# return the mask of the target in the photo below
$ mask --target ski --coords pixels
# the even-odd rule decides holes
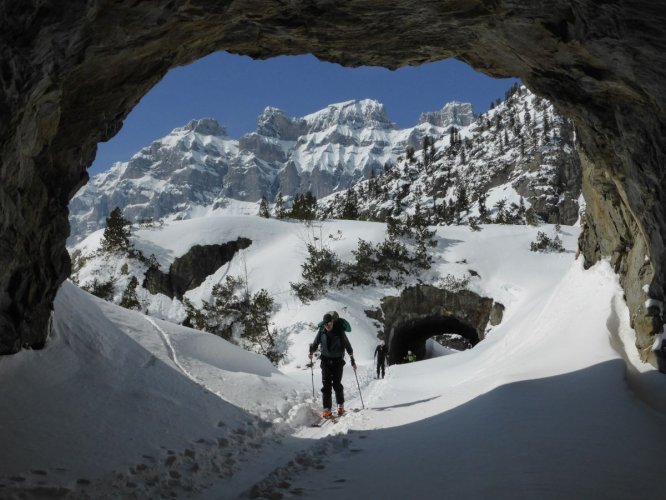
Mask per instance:
[[[332,416],[330,417],[322,418],[320,421],[312,424],[311,423],[311,427],[321,427],[327,423],[328,422],[337,423],[338,418],[340,418],[340,416]]]
[[[309,426],[313,427],[321,427],[328,422],[337,423],[339,419],[351,412],[356,413],[360,411],[360,409],[348,409],[341,415],[334,414],[329,417],[322,418],[319,422],[314,423]]]

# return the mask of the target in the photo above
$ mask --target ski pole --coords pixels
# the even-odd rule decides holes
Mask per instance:
[[[365,409],[361,391],[360,386],[358,379],[357,372],[356,368],[354,366],[354,371],[356,379],[360,397],[362,404],[362,408]]]
[[[313,400],[317,399],[316,398],[315,395],[314,382],[313,363],[313,362],[311,359],[309,365],[311,369],[312,380],[312,384]]]

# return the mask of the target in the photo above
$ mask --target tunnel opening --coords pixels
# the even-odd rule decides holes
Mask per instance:
[[[403,322],[394,328],[389,347],[389,364],[398,364],[408,362],[408,352],[411,351],[416,357],[416,362],[440,356],[449,351],[441,345],[441,336],[448,335],[460,336],[463,340],[459,345],[472,347],[480,342],[480,336],[473,326],[453,316],[434,315],[416,319],[411,319]]]
[[[233,5],[213,1],[187,10],[176,2],[157,6],[151,3],[132,4],[133,16],[127,16],[125,3],[79,3],[60,18],[58,12],[42,11],[32,21],[35,29],[24,30],[25,16],[7,16],[8,31],[25,31],[24,51],[15,51],[7,67],[17,64],[6,87],[11,90],[3,103],[9,117],[22,117],[20,126],[5,127],[3,156],[8,169],[4,176],[6,193],[37,193],[28,183],[43,177],[45,196],[12,195],[4,205],[6,247],[29,249],[22,253],[3,252],[4,282],[21,273],[23,294],[9,293],[0,314],[3,344],[42,344],[57,288],[66,279],[69,266],[65,245],[68,234],[66,201],[87,179],[86,168],[92,161],[97,143],[113,136],[134,104],[169,68],[183,66],[217,49],[264,58],[284,54],[313,53],[320,58],[351,66],[366,64],[395,68],[456,56],[494,76],[517,75],[540,94],[551,98],[574,119],[590,160],[590,194],[600,195],[603,202],[588,204],[588,230],[582,250],[588,266],[610,254],[628,255],[614,250],[635,239],[636,255],[650,255],[649,281],[643,259],[632,258],[621,272],[627,283],[634,281],[647,284],[628,288],[628,303],[633,314],[642,314],[648,285],[651,299],[663,299],[663,246],[659,237],[647,238],[646,234],[661,235],[654,196],[640,196],[655,183],[645,183],[634,172],[659,171],[659,158],[651,144],[660,144],[664,122],[653,102],[663,102],[659,76],[636,68],[658,68],[663,55],[653,35],[661,19],[646,9],[612,6],[614,19],[627,29],[626,36],[606,36],[602,45],[588,33],[607,32],[609,10],[597,16],[598,9],[544,9],[532,4],[509,10],[492,7],[432,17],[429,10],[410,9],[409,30],[394,8],[353,3],[346,7],[336,4],[332,10],[304,9],[300,2],[257,10],[253,3]],[[640,348],[650,346],[663,327],[658,318],[637,322]],[[634,232],[629,222],[605,232],[606,212],[612,228],[624,213],[636,214],[640,236],[624,238]],[[542,29],[549,26],[574,25],[589,26],[580,37],[564,37],[566,30]],[[56,32],[61,40],[82,40],[67,50],[51,42]],[[591,46],[596,60],[572,65]],[[620,125],[632,119],[641,124],[642,134]],[[497,16],[501,22],[487,24],[488,15]],[[600,130],[595,123],[613,124]],[[120,35],[109,26],[122,26]],[[22,213],[38,214],[24,220]],[[601,173],[613,173],[603,182]],[[53,29],[37,29],[43,23]],[[54,62],[41,69],[44,60]],[[424,37],[432,42],[424,48]],[[604,78],[590,78],[591,72]],[[626,65],[615,64],[619,57]],[[624,154],[608,154],[616,149]]]

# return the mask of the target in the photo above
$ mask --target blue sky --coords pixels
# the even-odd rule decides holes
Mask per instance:
[[[335,64],[323,62],[310,55],[280,57],[262,61],[221,52],[199,60],[187,66],[173,69],[147,94],[128,116],[120,132],[108,142],[99,145],[96,160],[88,173],[93,175],[110,167],[113,162],[126,161],[143,147],[196,118],[213,117],[226,127],[230,137],[236,138],[255,129],[257,117],[267,105],[280,108],[290,116],[299,117],[320,110],[329,104],[355,99],[373,98],[384,104],[388,117],[401,128],[414,126],[422,112],[439,110],[448,102],[455,100],[472,103],[475,113],[482,113],[517,80],[513,79],[493,79],[475,71],[465,64],[452,59],[417,67],[402,68],[394,71],[376,67],[346,68]]]

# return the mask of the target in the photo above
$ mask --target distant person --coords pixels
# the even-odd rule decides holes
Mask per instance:
[[[403,359],[405,362],[410,363],[415,361],[416,359],[416,355],[413,354],[411,350],[408,350],[407,354]]]
[[[375,350],[374,356],[376,360],[377,378],[380,379],[380,369],[381,371],[381,378],[383,379],[385,375],[385,362],[387,353],[384,340],[379,340],[378,344]]]
[[[345,351],[350,355],[351,365],[356,371],[356,365],[353,355],[353,350],[345,331],[344,324],[345,320],[341,319],[334,310],[324,315],[322,325],[309,349],[309,357],[312,363],[313,354],[319,346],[321,353],[320,357],[322,374],[323,418],[329,418],[333,416],[331,411],[332,405],[332,389],[335,393],[337,408],[337,416],[344,415],[344,388],[341,382],[345,363],[344,357]]]

